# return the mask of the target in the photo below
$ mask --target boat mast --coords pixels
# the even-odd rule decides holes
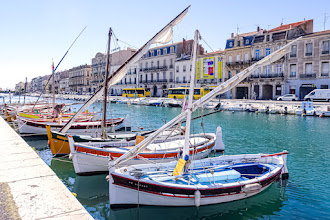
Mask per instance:
[[[110,56],[110,46],[112,33],[112,29],[110,27],[108,37],[108,46],[107,57],[106,72],[104,80],[104,102],[103,127],[102,136],[105,140],[107,138],[106,125],[106,111],[107,105],[108,81],[109,74]]]
[[[52,111],[55,116],[55,80],[54,67],[54,63],[52,60]]]
[[[26,76],[26,80],[24,88],[24,106],[25,104],[26,90],[27,88],[27,78]]]
[[[193,54],[192,63],[192,68],[190,76],[190,86],[188,98],[187,115],[186,122],[185,139],[183,151],[182,156],[181,158],[185,160],[186,160],[186,157],[189,158],[190,132],[191,123],[192,105],[193,98],[194,94],[195,72],[195,67],[197,52],[197,44],[199,35],[199,31],[197,30],[195,31],[194,42]]]
[[[48,79],[45,86],[46,88],[52,76],[55,72],[61,63],[68,53],[71,48],[75,43],[80,36],[86,28],[87,26],[79,33],[79,34],[70,46],[60,61],[57,65],[52,74]],[[41,93],[38,97],[33,106],[32,111],[33,111],[35,107],[43,93],[41,91]]]

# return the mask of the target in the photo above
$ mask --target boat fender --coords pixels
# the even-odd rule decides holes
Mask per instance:
[[[195,200],[195,206],[197,207],[201,206],[200,205],[201,194],[199,190],[196,190],[194,194]]]
[[[243,192],[247,194],[259,191],[262,187],[261,184],[257,183],[252,183],[254,184],[248,184],[244,186],[243,187]]]
[[[217,128],[216,134],[215,149],[214,147],[215,151],[223,151],[225,150],[225,146],[222,139],[222,129],[219,125]]]
[[[69,159],[72,160],[72,153],[69,154]]]

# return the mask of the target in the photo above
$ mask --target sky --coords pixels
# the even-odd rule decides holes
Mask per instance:
[[[189,5],[191,5],[187,15],[174,29],[173,42],[180,42],[183,38],[193,39],[194,32],[197,28],[208,46],[204,43],[204,48],[209,52],[224,49],[226,40],[233,33],[238,34],[255,31],[259,25],[263,29],[270,29],[278,26],[282,23],[286,24],[314,18],[314,31],[324,31],[325,12],[327,17],[325,30],[330,30],[330,0],[316,0],[312,1],[300,0],[292,0],[262,1],[258,0],[248,1],[238,0],[234,1],[212,0],[199,1],[195,0],[168,0],[164,1],[148,0],[131,1],[93,0],[59,0],[55,1],[35,0],[28,1],[24,0],[10,1],[0,0],[0,88],[4,89],[8,88],[13,89],[16,83],[24,81],[27,76],[28,81],[35,77],[51,74],[52,59],[57,65],[71,44],[85,26],[87,27],[60,65],[58,71],[67,69],[84,64],[91,64],[91,60],[97,52],[106,52],[107,34],[110,26],[118,40],[119,45],[123,50],[130,45],[139,48],[170,21]]]

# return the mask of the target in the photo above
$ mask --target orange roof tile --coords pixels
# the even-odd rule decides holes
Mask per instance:
[[[307,20],[293,23],[282,25],[272,29],[267,32],[272,32],[277,31],[290,29],[291,25],[293,29],[295,27],[296,27],[300,25],[308,22],[314,20],[313,19]]]

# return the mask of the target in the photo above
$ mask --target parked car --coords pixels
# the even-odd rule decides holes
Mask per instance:
[[[329,101],[330,103],[330,89],[314,89],[314,90],[305,96],[304,99],[306,101]]]
[[[286,101],[297,101],[298,99],[298,97],[294,94],[287,94],[282,96],[281,96],[276,99],[279,101],[283,101],[281,100]]]

